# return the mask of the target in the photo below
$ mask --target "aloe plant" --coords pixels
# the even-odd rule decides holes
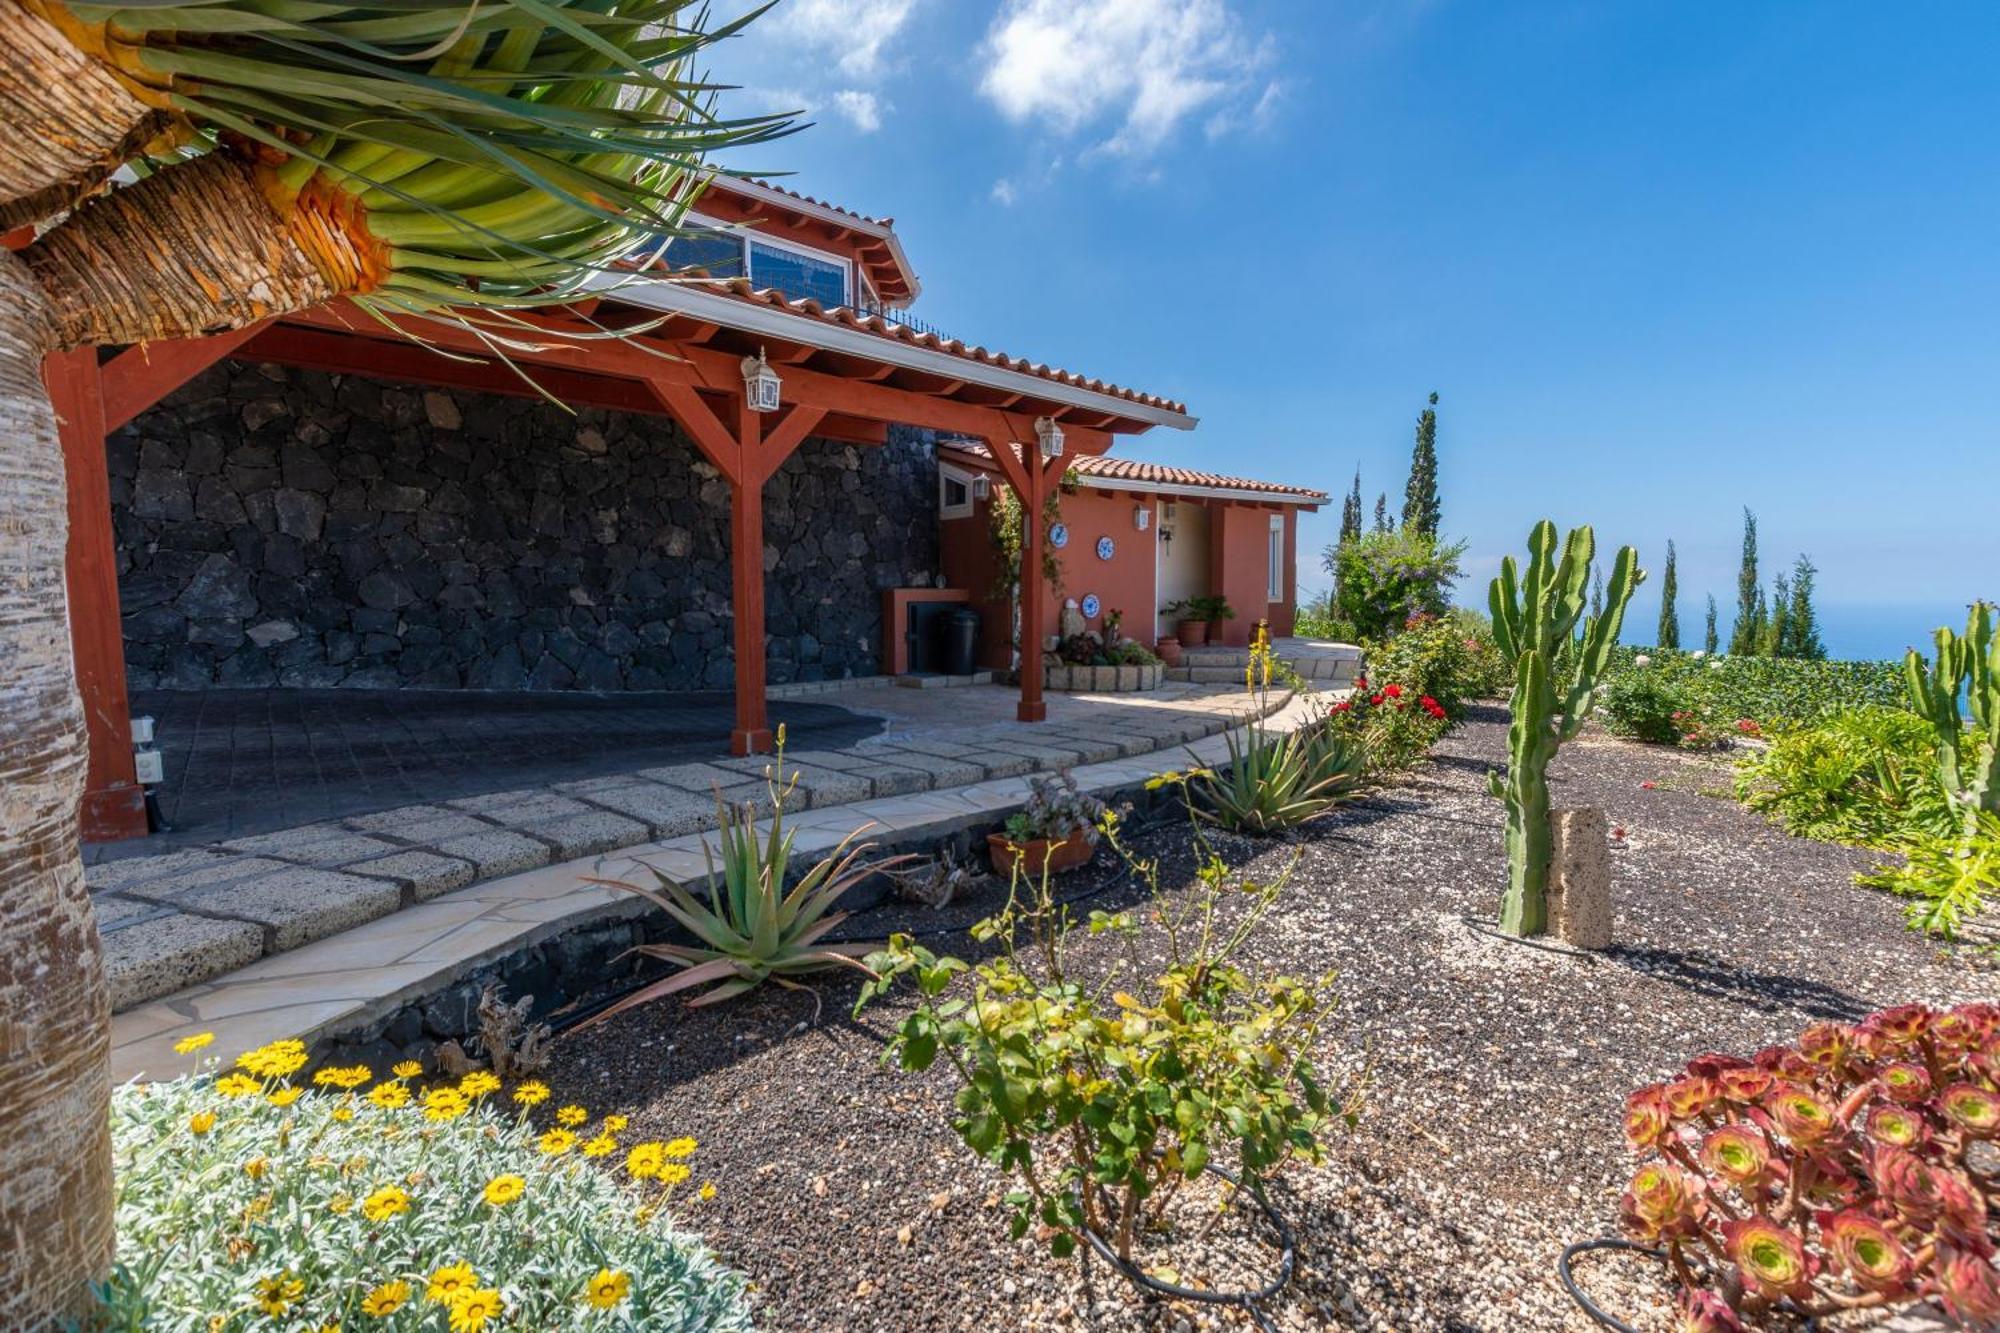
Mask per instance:
[[[1593,529],[1585,525],[1570,531],[1557,560],[1556,528],[1546,519],[1536,525],[1529,538],[1530,559],[1525,583],[1511,554],[1488,591],[1495,636],[1502,657],[1514,670],[1507,774],[1488,773],[1491,792],[1505,801],[1509,884],[1502,902],[1500,929],[1515,936],[1533,936],[1546,931],[1548,879],[1553,850],[1547,770],[1560,745],[1580,732],[1616,645],[1627,603],[1643,578],[1634,548],[1622,547],[1615,558],[1602,615],[1584,616],[1595,549]],[[1574,662],[1573,672],[1558,672],[1558,657]],[[1572,638],[1581,619],[1581,639]]]
[[[849,913],[833,910],[841,897],[864,878],[910,860],[906,855],[864,863],[860,860],[873,844],[855,844],[862,831],[857,828],[785,890],[796,831],[784,827],[784,804],[796,785],[796,775],[782,786],[776,774],[784,772],[782,728],[774,763],[766,772],[772,810],[767,827],[760,828],[756,808],[751,802],[732,808],[717,795],[719,851],[702,839],[709,876],[700,895],[655,870],[655,889],[619,880],[591,881],[645,898],[697,939],[696,945],[657,943],[637,946],[632,952],[674,963],[680,971],[637,990],[590,1020],[593,1024],[653,1000],[702,986],[710,987],[688,1001],[694,1007],[710,1005],[746,993],[766,981],[803,990],[791,977],[842,967],[868,972],[858,960],[882,947],[879,943],[825,942],[825,938]]]
[[[2000,814],[2000,630],[1996,630],[1994,605],[1983,601],[1972,604],[1965,634],[1957,636],[1946,626],[1935,631],[1936,657],[1930,665],[1912,648],[1904,660],[1906,687],[1912,708],[1929,723],[1934,734],[1939,780],[1958,806],[1968,834],[1975,826],[1978,813]],[[1966,698],[1966,712],[1961,712],[1960,697]]]

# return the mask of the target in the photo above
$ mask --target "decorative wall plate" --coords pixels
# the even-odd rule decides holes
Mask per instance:
[[[1114,539],[1108,535],[1099,537],[1095,548],[1097,557],[1101,560],[1109,560],[1113,558],[1116,549]]]
[[[1099,614],[1101,606],[1100,600],[1096,594],[1086,594],[1080,604],[1080,609],[1086,619],[1095,619]]]
[[[1066,524],[1059,522],[1052,525],[1049,530],[1049,541],[1052,546],[1058,549],[1066,547],[1069,539],[1069,532]]]

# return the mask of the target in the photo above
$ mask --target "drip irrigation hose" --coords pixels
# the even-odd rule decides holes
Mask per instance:
[[[1620,1251],[1640,1254],[1664,1262],[1667,1256],[1664,1249],[1646,1246],[1629,1240],[1607,1237],[1573,1243],[1562,1251],[1557,1266],[1560,1281],[1570,1296],[1586,1315],[1601,1326],[1617,1333],[1641,1333],[1641,1331],[1607,1313],[1582,1291],[1573,1275],[1572,1264],[1576,1256],[1588,1253],[1606,1251]],[[1820,1326],[1815,1317],[1802,1315],[1804,1333],[1818,1333]],[[1790,1305],[1786,1302],[1777,1307],[1784,1310]]]
[[[1296,1242],[1289,1224],[1268,1199],[1258,1178],[1246,1172],[1241,1178],[1220,1167],[1207,1164],[1203,1172],[1221,1178],[1239,1190],[1248,1192],[1277,1232],[1281,1254],[1276,1275],[1261,1288],[1247,1292],[1229,1292],[1193,1289],[1154,1278],[1118,1256],[1113,1246],[1088,1227],[1080,1229],[1090,1249],[1095,1251],[1112,1269],[1143,1292],[1172,1299],[1219,1305],[1233,1305],[1242,1308],[1263,1333],[1277,1333],[1277,1326],[1261,1307],[1291,1281],[1296,1263]],[[1083,1260],[1087,1272],[1090,1257],[1087,1250]]]

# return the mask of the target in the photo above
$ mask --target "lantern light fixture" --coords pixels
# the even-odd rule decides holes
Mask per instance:
[[[1039,443],[1042,456],[1047,459],[1056,459],[1062,456],[1064,447],[1065,435],[1059,424],[1051,416],[1042,416],[1035,420],[1034,427]]]
[[[1150,528],[1152,515],[1151,508],[1145,504],[1136,505],[1133,512],[1134,526],[1139,532],[1145,532]]]
[[[756,357],[744,357],[741,366],[746,392],[746,401],[750,410],[761,413],[776,412],[780,407],[780,378],[769,366],[761,346]]]
[[[971,496],[974,501],[983,502],[989,498],[991,493],[991,483],[988,477],[981,475],[973,478],[971,485]]]

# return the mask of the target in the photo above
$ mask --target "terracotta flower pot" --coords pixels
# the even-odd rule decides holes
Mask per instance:
[[[1173,636],[1166,636],[1159,639],[1154,647],[1156,652],[1166,666],[1177,666],[1181,663],[1182,646],[1180,640]]]
[[[1001,877],[1011,878],[1017,857],[1021,858],[1024,875],[1040,876],[1045,860],[1048,871],[1055,874],[1085,864],[1091,857],[1093,849],[1085,833],[1080,831],[1061,841],[1034,839],[1022,844],[1014,844],[1005,833],[988,834],[989,855],[994,872]]]
[[[1181,620],[1176,623],[1176,636],[1183,647],[1198,647],[1207,644],[1209,635],[1207,622],[1198,620]]]

